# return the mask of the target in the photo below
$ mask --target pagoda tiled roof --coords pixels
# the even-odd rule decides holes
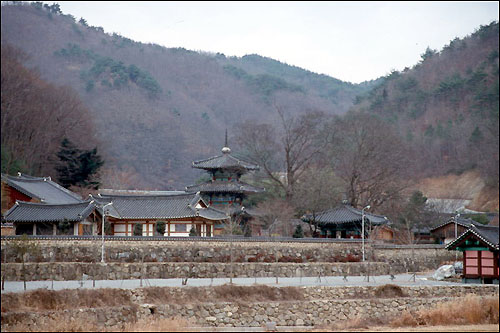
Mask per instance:
[[[224,146],[223,150],[223,154],[206,159],[195,161],[193,162],[192,167],[195,168],[208,170],[219,169],[226,169],[224,168],[233,169],[245,169],[251,171],[255,170],[259,170],[259,166],[250,163],[239,159],[235,157],[230,154],[230,149]]]
[[[58,204],[81,203],[83,200],[79,195],[67,189],[52,181],[50,177],[36,177],[20,174],[18,176],[14,176],[3,174],[1,176],[2,181],[24,194],[32,198],[39,199],[42,203],[53,204]]]
[[[471,234],[475,235],[476,237],[486,244],[492,249],[498,251],[499,249],[499,226],[494,226],[473,224],[456,239],[448,244],[445,248],[449,250],[455,249],[461,245],[467,237]]]
[[[210,207],[204,202],[199,193],[186,193],[184,194],[160,195],[106,195],[100,194],[96,199],[100,206],[112,202],[112,204],[106,208],[107,216],[111,216],[118,219],[172,219],[200,217],[211,220],[223,220],[229,217],[220,211]],[[201,207],[197,207],[200,202],[202,202]]]
[[[82,221],[88,217],[93,212],[96,207],[95,201],[83,201],[78,203],[62,204],[50,204],[26,202],[22,201],[17,201],[15,205],[5,213],[5,221],[14,223],[15,222],[59,222],[66,221],[75,222]]]
[[[351,206],[347,205],[341,205],[341,206],[315,214],[314,219],[317,223],[326,225],[331,224],[338,224],[347,223],[362,222],[362,211]],[[384,224],[389,222],[385,216],[377,215],[369,213],[365,211],[365,222],[370,223],[374,225],[379,225]],[[313,214],[307,214],[303,216],[302,221],[309,222],[313,220]]]
[[[258,187],[239,181],[224,181],[217,180],[213,181],[209,181],[201,184],[192,185],[186,187],[186,192],[196,192],[207,193],[211,192],[220,193],[259,193],[265,191],[265,189]]]

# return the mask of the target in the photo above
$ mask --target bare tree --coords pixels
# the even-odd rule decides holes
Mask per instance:
[[[8,171],[15,160],[23,161],[27,169],[34,173],[55,176],[54,166],[55,155],[59,148],[59,144],[63,138],[68,138],[82,148],[90,148],[95,142],[93,134],[93,126],[89,112],[79,98],[75,91],[67,87],[59,87],[48,83],[41,79],[40,74],[23,66],[21,62],[27,57],[22,52],[8,45],[2,44],[1,60],[1,138],[2,148],[6,148],[11,155],[5,167]]]
[[[411,245],[411,269],[413,272],[413,279],[415,279],[416,270],[414,249],[414,245],[418,243],[420,239],[420,233],[423,229],[428,228],[435,224],[439,217],[438,213],[431,208],[429,210],[427,203],[427,198],[419,191],[414,191],[410,197],[403,201],[400,201],[399,207],[394,207],[393,216],[392,218],[395,223],[398,230],[396,237],[399,242],[406,244]]]
[[[312,166],[307,169],[301,179],[297,183],[295,194],[293,200],[293,205],[298,211],[300,215],[305,214],[310,214],[312,218],[309,223],[309,226],[311,235],[317,235],[319,225],[315,219],[317,213],[332,208],[338,204],[341,200],[342,184],[339,178],[335,174],[332,168],[328,165],[322,167],[316,166]]]
[[[359,207],[369,204],[374,208],[380,207],[385,203],[397,197],[403,190],[409,186],[409,179],[406,175],[408,161],[405,152],[405,148],[398,135],[389,124],[375,116],[361,113],[350,113],[345,116],[335,118],[329,125],[327,131],[335,132],[335,139],[331,141],[328,151],[329,156],[337,175],[342,179],[346,193],[352,206]]]
[[[292,199],[297,182],[310,165],[314,162],[314,158],[320,155],[323,147],[319,142],[325,142],[319,140],[319,130],[326,117],[322,112],[311,111],[294,117],[287,114],[282,107],[274,106],[279,120],[279,125],[275,127],[269,124],[262,124],[251,120],[240,124],[236,141],[252,160],[260,166],[268,179],[283,189],[286,199]]]
[[[264,226],[269,232],[269,236],[273,236],[272,233],[288,237],[292,235],[293,231],[293,227],[290,220],[294,217],[294,210],[290,203],[282,199],[276,198],[259,203],[256,208],[259,212],[258,219],[263,222]]]

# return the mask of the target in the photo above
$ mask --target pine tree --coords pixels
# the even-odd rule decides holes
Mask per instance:
[[[297,225],[295,231],[293,235],[293,238],[303,238],[304,236],[301,224]]]
[[[89,187],[94,189],[98,189],[100,183],[94,179],[99,169],[104,163],[101,157],[97,153],[97,148],[90,150],[82,150],[76,147],[66,138],[64,138],[61,143],[61,150],[56,154],[60,161],[59,165],[55,167],[58,174],[58,181],[65,187],[74,186],[85,187]]]

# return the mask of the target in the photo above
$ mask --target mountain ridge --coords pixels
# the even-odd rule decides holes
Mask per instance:
[[[91,27],[69,15],[61,14],[55,7],[24,3],[20,5],[2,4],[2,43],[9,43],[29,53],[32,57],[24,63],[30,67],[39,69],[43,78],[50,82],[73,87],[92,113],[98,141],[105,160],[105,185],[120,189],[178,189],[194,183],[203,174],[190,168],[192,161],[218,155],[224,143],[224,131],[229,130],[229,143],[232,147],[233,126],[241,121],[252,119],[270,123],[278,121],[272,106],[279,105],[293,116],[311,110],[322,111],[327,115],[342,115],[349,111],[375,113],[391,123],[399,130],[401,138],[411,143],[416,178],[437,176],[453,172],[458,173],[480,167],[483,177],[490,178],[492,165],[498,167],[498,154],[495,161],[494,148],[498,146],[498,139],[491,141],[495,133],[488,134],[488,125],[472,110],[477,98],[489,98],[480,94],[481,90],[493,96],[490,102],[495,103],[494,88],[498,81],[498,23],[482,27],[466,38],[453,40],[440,52],[428,49],[419,64],[401,71],[395,71],[384,77],[357,84],[346,82],[255,54],[229,58],[221,53],[198,52],[179,48],[167,48],[156,44],[136,42],[121,35],[105,33],[101,27]],[[469,141],[475,138],[486,148],[477,153]],[[489,61],[482,70],[481,63]]]

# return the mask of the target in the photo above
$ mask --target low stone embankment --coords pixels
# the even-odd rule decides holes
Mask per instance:
[[[438,287],[434,286],[414,287],[396,287],[388,285],[378,287],[296,287],[293,293],[277,288],[269,287],[275,296],[281,293],[292,295],[291,299],[272,301],[273,296],[267,301],[245,301],[240,299],[245,289],[251,293],[252,287],[240,287],[232,293],[228,286],[224,286],[227,300],[218,301],[221,295],[219,289],[190,287],[182,288],[154,288],[148,292],[148,288],[123,291],[129,295],[130,300],[127,304],[118,307],[82,308],[65,308],[60,310],[36,311],[22,311],[8,308],[9,302],[6,306],[2,300],[2,329],[20,322],[29,325],[40,325],[52,318],[69,321],[78,320],[91,321],[107,327],[143,320],[176,317],[180,316],[198,326],[261,326],[273,321],[280,326],[300,326],[327,325],[335,322],[354,319],[358,317],[369,318],[396,317],[405,311],[414,312],[424,308],[429,308],[442,302],[451,301],[469,294],[498,297],[499,286],[460,286]],[[389,291],[400,293],[395,295]]]
[[[3,278],[8,281],[32,281],[49,280],[62,281],[87,279],[104,280],[135,279],[202,278],[223,278],[230,277],[232,273],[234,277],[296,277],[327,276],[357,276],[366,275],[369,269],[370,275],[380,275],[397,274],[398,272],[392,271],[390,266],[385,263],[288,263],[234,263],[231,269],[231,264],[221,263],[110,263],[108,264],[75,262],[77,263],[26,263],[23,271],[23,264],[13,263],[5,263],[1,265],[1,273]]]
[[[186,273],[196,277],[227,277],[229,261],[235,262],[235,277],[274,276],[317,276],[321,273],[325,275],[359,275],[362,271],[360,264],[362,253],[360,242],[336,242],[316,243],[294,242],[248,242],[240,240],[234,242],[220,241],[114,241],[105,241],[105,261],[111,265],[107,268],[95,268],[95,273],[91,272],[89,264],[100,262],[101,256],[101,243],[96,240],[36,240],[31,242],[37,245],[29,251],[25,258],[28,263],[58,263],[58,265],[40,266],[42,279],[67,279],[80,273],[113,279],[139,278],[142,269],[146,271],[145,278],[186,277]],[[373,262],[373,275],[407,273],[414,269],[418,271],[437,269],[442,263],[455,260],[455,252],[446,250],[438,246],[428,245],[396,248],[366,245],[366,258]],[[2,239],[1,247],[2,273],[4,264],[8,264],[9,270],[14,270],[9,276],[18,276],[19,268],[10,264],[22,262],[21,253],[15,248],[16,241]],[[64,263],[74,263],[72,270],[79,273],[65,273],[69,268]],[[142,262],[146,263],[143,268],[133,265]],[[243,263],[251,264],[249,266],[239,265]],[[342,263],[352,263],[344,267]]]

